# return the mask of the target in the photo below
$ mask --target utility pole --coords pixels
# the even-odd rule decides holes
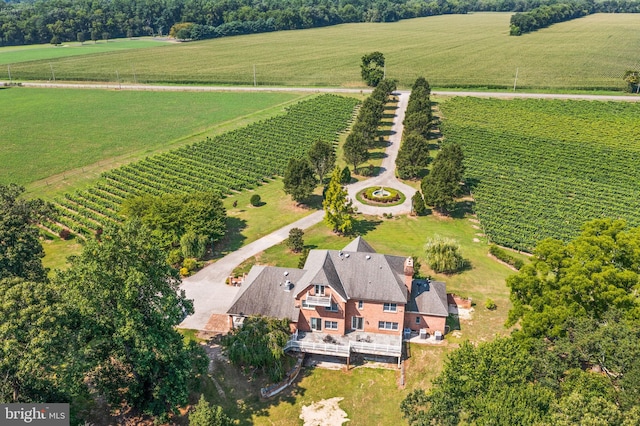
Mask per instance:
[[[55,83],[55,76],[53,68],[51,63],[50,62],[50,66],[52,77],[52,79]]]
[[[256,74],[256,66],[254,63],[253,68],[253,73],[254,87],[258,86],[257,85]]]
[[[513,91],[515,92],[516,90],[518,74],[519,69],[517,66],[514,82],[514,86]]]

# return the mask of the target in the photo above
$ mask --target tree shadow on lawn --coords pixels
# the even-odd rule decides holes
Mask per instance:
[[[218,247],[214,249],[213,258],[219,258],[229,253],[237,250],[241,248],[246,238],[241,232],[248,226],[246,220],[230,216],[226,221],[227,229],[224,238],[218,243],[214,245]]]
[[[370,161],[371,160],[380,159],[386,158],[388,155],[384,152],[371,152],[369,156]]]
[[[354,221],[353,231],[353,235],[363,236],[376,229],[377,226],[382,223],[382,220],[374,219],[358,219]]]
[[[448,328],[448,332],[459,330],[461,330],[460,321],[459,316],[455,314],[449,314],[447,318],[446,319],[446,327]]]
[[[464,218],[467,214],[474,214],[475,202],[470,200],[463,200],[465,201],[460,201],[456,203],[455,209],[451,213],[451,217],[456,219],[460,219]]]

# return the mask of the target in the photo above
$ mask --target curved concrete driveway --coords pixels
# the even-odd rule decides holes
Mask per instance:
[[[395,175],[395,163],[400,145],[403,131],[403,122],[410,92],[406,91],[395,92],[398,96],[398,104],[392,128],[392,133],[389,138],[390,144],[385,151],[386,155],[382,162],[381,172],[378,176],[349,185],[347,187],[348,194],[354,205],[361,213],[373,215],[382,215],[383,213],[406,214],[411,212],[411,199],[417,190],[399,181]],[[400,190],[407,197],[403,204],[387,207],[370,206],[359,202],[356,198],[356,194],[361,190],[371,186],[375,187],[380,186],[385,186]]]
[[[291,224],[277,230],[233,252],[204,268],[194,275],[183,279],[181,289],[185,291],[186,297],[193,300],[195,313],[187,318],[178,326],[183,328],[203,330],[212,314],[225,314],[239,290],[239,287],[228,286],[225,282],[235,268],[244,261],[288,238],[289,230],[295,227],[306,229],[322,221],[324,216],[324,211],[320,210],[313,213]]]

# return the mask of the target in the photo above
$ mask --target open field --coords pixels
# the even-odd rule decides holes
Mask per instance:
[[[113,167],[125,157],[146,155],[185,143],[189,136],[200,135],[226,122],[276,107],[271,113],[281,112],[283,105],[305,95],[282,93],[171,93],[90,90],[30,89],[13,88],[0,91],[0,107],[4,124],[0,128],[0,138],[3,142],[0,148],[0,183],[18,183],[23,185],[74,169],[85,167],[104,160]]]
[[[464,257],[470,261],[471,268],[453,276],[435,275],[423,265],[422,272],[447,282],[447,291],[471,297],[476,303],[472,319],[451,323],[455,332],[448,335],[445,344],[436,346],[412,345],[410,358],[406,363],[406,388],[398,388],[399,370],[375,370],[367,368],[352,369],[348,372],[319,369],[306,370],[296,386],[273,400],[264,402],[257,399],[257,383],[246,383],[246,378],[227,364],[219,364],[214,376],[222,385],[228,397],[222,400],[216,391],[206,393],[210,399],[241,420],[240,424],[259,424],[298,425],[301,406],[332,397],[344,397],[339,406],[348,413],[351,425],[379,425],[402,424],[399,405],[408,392],[418,387],[427,388],[441,369],[447,353],[464,340],[476,342],[490,340],[497,334],[505,334],[509,331],[503,327],[510,306],[505,278],[514,272],[488,256],[486,238],[479,236],[475,218],[464,212],[471,206],[462,201],[457,219],[441,218],[434,216],[415,218],[405,216],[389,219],[363,217],[357,229],[377,251],[401,255],[415,254],[422,258],[422,247],[426,239],[436,233],[459,241]],[[324,224],[318,224],[305,232],[304,238],[307,248],[343,248],[352,239],[334,235]],[[295,268],[299,256],[290,253],[282,243],[266,251],[260,257],[259,262]],[[490,296],[498,306],[497,310],[489,311],[484,308],[484,302]]]
[[[472,98],[455,98],[439,103],[444,116],[442,130],[446,140],[461,143],[466,159],[466,177],[472,188],[478,216],[486,233],[498,244],[529,251],[543,238],[552,237],[568,240],[575,237],[584,221],[603,217],[624,218],[633,226],[640,225],[640,129],[640,104],[605,102],[537,100],[495,100]]]
[[[77,235],[88,236],[110,224],[121,222],[120,207],[126,198],[144,195],[159,195],[169,193],[182,193],[217,190],[224,196],[246,189],[251,189],[276,176],[282,176],[290,158],[304,155],[314,142],[320,140],[335,141],[341,132],[347,129],[352,119],[354,109],[358,102],[355,98],[332,95],[324,95],[291,105],[286,114],[273,117],[218,136],[144,159],[103,173],[98,181],[86,190],[66,194],[56,200],[58,214],[44,225],[56,235],[65,227]]]
[[[640,66],[637,51],[640,40],[640,14],[597,14],[559,24],[519,37],[508,37],[510,13],[475,13],[466,15],[451,15],[405,20],[393,23],[362,23],[323,28],[232,37],[146,49],[80,56],[12,65],[13,78],[48,80],[51,76],[50,62],[57,79],[115,81],[115,70],[119,70],[120,78],[126,81],[134,81],[133,68],[138,82],[206,83],[252,85],[254,64],[258,85],[362,86],[359,67],[361,55],[376,50],[383,52],[387,60],[387,76],[398,79],[401,86],[409,87],[418,75],[424,75],[434,87],[488,87],[513,88],[515,74],[518,69],[518,88],[622,89],[622,76],[627,69],[636,69]]]
[[[49,44],[20,46],[9,46],[0,48],[0,65],[6,65],[23,62],[54,59],[66,57],[109,52],[133,49],[139,49],[158,46],[167,44],[167,41],[161,41],[150,38],[138,38],[134,39],[113,39],[106,42],[102,39],[96,43],[92,41],[87,41],[83,44],[76,42],[71,42],[57,46]],[[5,70],[8,74],[9,69]]]

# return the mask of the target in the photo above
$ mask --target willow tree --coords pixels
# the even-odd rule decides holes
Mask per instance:
[[[439,273],[453,273],[459,271],[465,266],[466,262],[460,253],[460,246],[455,240],[436,235],[432,238],[428,239],[424,249],[427,263],[432,270]]]

